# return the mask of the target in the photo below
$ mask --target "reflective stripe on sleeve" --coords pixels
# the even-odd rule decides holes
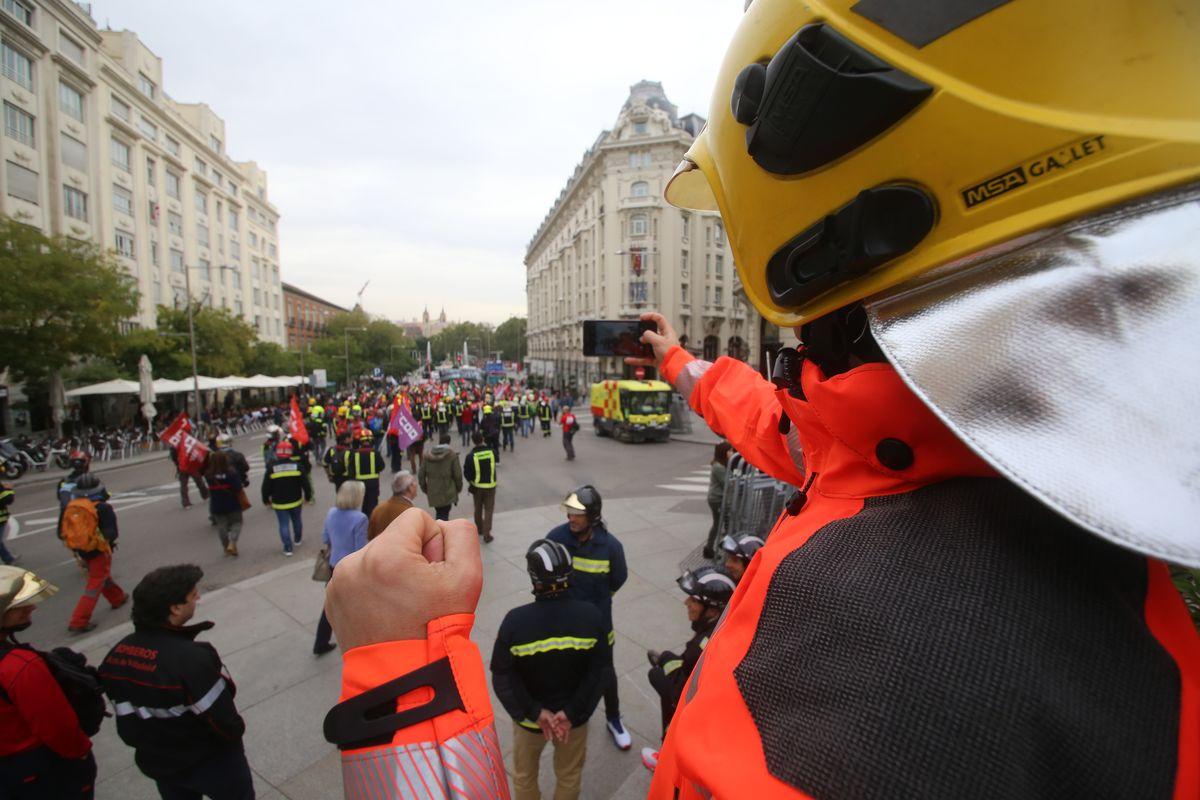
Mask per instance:
[[[197,715],[205,713],[217,700],[226,687],[226,682],[222,676],[198,701],[189,705],[179,705],[167,708],[152,708],[134,705],[125,701],[113,703],[116,716],[136,715],[142,719],[179,717],[190,711]]]
[[[555,637],[528,643],[515,645],[509,648],[511,654],[518,657],[535,655],[535,654],[557,650],[586,650],[591,649],[597,644],[597,639],[593,638],[571,637]]]
[[[682,659],[673,659],[662,664],[662,670],[665,675],[669,675],[681,667],[683,663]]]
[[[573,565],[576,570],[592,574],[605,574],[610,572],[610,560],[590,559],[576,556],[573,560]]]

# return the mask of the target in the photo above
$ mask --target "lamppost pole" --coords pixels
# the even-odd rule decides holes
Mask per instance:
[[[194,329],[194,323],[190,275],[191,267],[184,269],[185,275],[185,289],[187,296],[187,305],[188,331],[193,382],[193,424],[198,425],[200,421],[200,405],[197,360]]]

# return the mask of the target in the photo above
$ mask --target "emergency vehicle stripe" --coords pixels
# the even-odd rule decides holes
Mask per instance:
[[[580,557],[574,557],[574,566],[576,570],[593,574],[604,574],[610,571],[610,560],[591,559]]]
[[[139,706],[123,701],[114,704],[114,710],[117,716],[125,716],[135,714],[143,719],[180,717],[189,711],[198,715],[204,713],[214,704],[226,687],[226,682],[222,676],[198,701],[189,705],[179,705],[167,708],[154,708]]]
[[[585,650],[593,648],[598,640],[594,638],[570,637],[555,637],[527,643],[510,646],[510,653],[515,656],[529,656],[555,650]]]

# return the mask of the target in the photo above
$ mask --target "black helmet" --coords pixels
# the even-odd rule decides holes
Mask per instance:
[[[92,497],[104,493],[104,487],[99,477],[91,472],[81,475],[74,485],[72,492],[72,496],[77,497]]]
[[[583,485],[570,492],[562,503],[563,509],[569,514],[586,514],[590,523],[596,523],[601,517],[602,500],[599,493],[592,485]]]
[[[703,566],[694,571],[689,570],[677,579],[677,583],[686,594],[713,608],[723,609],[731,598],[736,586],[734,580],[722,570],[713,567]]]
[[[567,587],[572,569],[572,557],[564,545],[547,539],[539,539],[532,544],[526,554],[527,570],[534,585],[534,593],[562,590]]]
[[[721,550],[749,562],[757,551],[764,546],[764,541],[760,537],[750,534],[738,534],[729,536],[725,536],[721,542]]]

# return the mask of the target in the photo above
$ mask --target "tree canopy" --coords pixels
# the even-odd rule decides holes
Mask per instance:
[[[109,354],[120,337],[120,324],[137,314],[138,295],[134,278],[127,274],[111,255],[95,244],[60,236],[50,237],[37,229],[5,217],[0,220],[0,306],[0,372],[7,368],[18,381],[36,382],[82,358]]]

